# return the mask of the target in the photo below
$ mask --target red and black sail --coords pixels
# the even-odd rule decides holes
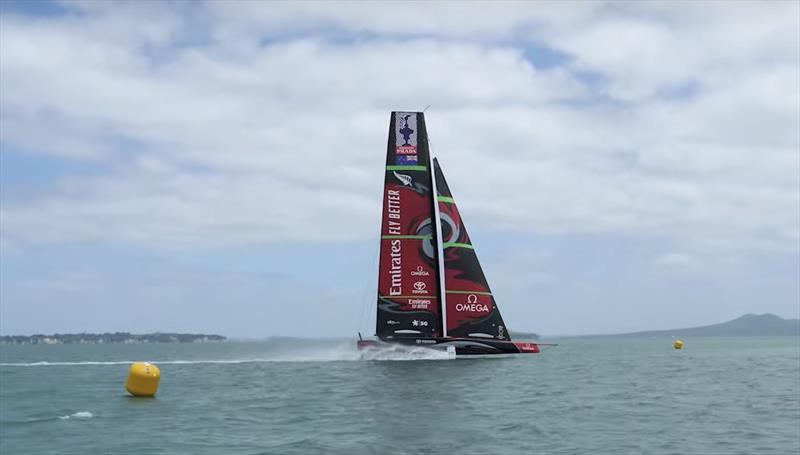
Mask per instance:
[[[433,159],[434,173],[436,181],[437,198],[441,224],[441,233],[444,262],[444,287],[446,306],[446,327],[448,337],[471,337],[492,338],[500,340],[510,340],[507,328],[504,323],[462,219],[437,160]]]
[[[413,112],[393,112],[390,121],[383,201],[383,212],[381,234],[376,335],[382,338],[415,337],[433,337],[442,336],[442,321],[439,297],[438,258],[430,157],[423,113]]]

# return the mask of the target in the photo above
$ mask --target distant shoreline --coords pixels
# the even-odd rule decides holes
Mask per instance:
[[[191,343],[224,341],[228,338],[221,335],[209,334],[165,333],[132,334],[127,332],[115,332],[113,333],[98,333],[58,334],[47,335],[37,334],[26,336],[0,336],[0,345],[39,344],[47,345],[66,344],[133,344],[156,343]]]
[[[746,314],[736,319],[717,324],[697,327],[662,330],[652,330],[629,333],[574,335],[565,334],[544,336],[534,332],[510,331],[511,339],[535,341],[544,338],[550,339],[611,338],[623,339],[630,338],[699,337],[793,336],[800,336],[800,319],[785,319],[772,314]],[[192,343],[229,341],[225,336],[212,334],[164,333],[132,334],[127,332],[89,333],[44,335],[40,334],[28,335],[10,335],[0,336],[0,345],[18,344],[132,344],[155,343]],[[312,338],[277,336],[270,336],[262,338],[235,338],[230,341],[258,341],[307,340]],[[349,337],[334,336],[321,339],[344,339]]]
[[[553,337],[563,339],[570,338],[574,339],[581,338],[647,338],[670,337],[700,337],[729,336],[736,337],[759,336],[800,336],[800,319],[785,319],[772,314],[747,314],[735,319],[721,323],[697,327],[662,330],[653,330],[616,334],[565,335]]]

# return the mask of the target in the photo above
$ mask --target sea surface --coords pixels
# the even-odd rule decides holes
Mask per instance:
[[[566,339],[541,354],[516,358],[455,360],[423,350],[370,352],[363,360],[351,340],[286,340],[192,344],[0,346],[0,454],[610,454],[800,454],[800,337],[776,338],[689,338],[681,352],[672,349],[672,340]],[[129,364],[142,359],[158,364],[163,378],[156,399],[130,398],[124,390]]]

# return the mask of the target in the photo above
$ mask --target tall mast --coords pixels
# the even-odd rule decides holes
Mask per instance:
[[[444,255],[442,231],[438,199],[438,190],[436,184],[436,179],[433,173],[433,154],[431,150],[429,154],[428,166],[430,166],[432,179],[432,194],[434,210],[435,228],[435,234],[434,236],[437,261],[439,284],[439,292],[440,312],[442,327],[442,336],[447,338],[447,308],[446,301],[445,278]],[[430,140],[428,140],[429,149],[430,151]]]

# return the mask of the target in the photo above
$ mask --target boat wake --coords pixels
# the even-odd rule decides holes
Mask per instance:
[[[361,360],[378,361],[397,361],[420,360],[448,360],[456,358],[453,353],[421,347],[397,345],[392,345],[385,347],[372,347],[364,349],[360,353]]]
[[[120,365],[133,363],[133,361],[87,361],[65,362],[56,362],[38,361],[40,362],[20,363],[0,363],[0,367],[26,367],[49,366],[65,366],[88,365]]]
[[[324,358],[304,357],[302,358],[262,358],[242,359],[220,360],[207,359],[191,360],[146,360],[147,362],[159,365],[193,365],[216,364],[236,364],[259,363],[286,362],[313,362],[336,361],[359,360],[356,358]],[[87,361],[65,362],[43,362],[21,363],[0,363],[0,367],[24,367],[91,366],[100,366],[129,365],[143,360],[127,360],[123,361]]]
[[[199,365],[265,363],[284,362],[326,362],[359,361],[397,361],[420,360],[446,360],[452,358],[450,353],[422,347],[395,345],[391,345],[358,350],[352,341],[323,346],[319,344],[298,346],[281,346],[273,347],[261,355],[246,358],[218,359],[145,359],[150,362],[157,365]],[[128,365],[143,359],[136,360],[84,361],[47,361],[8,363],[0,363],[0,367],[12,368],[17,367],[54,367],[77,366],[105,366]]]
[[[73,414],[57,417],[61,420],[74,419],[89,419],[94,417],[94,416],[91,412],[87,411],[80,411]]]
[[[95,417],[93,413],[89,411],[78,411],[71,414],[61,415],[48,415],[44,416],[40,414],[41,416],[24,419],[17,419],[13,418],[0,420],[0,426],[6,427],[9,426],[20,426],[57,421],[72,420],[87,420]]]

